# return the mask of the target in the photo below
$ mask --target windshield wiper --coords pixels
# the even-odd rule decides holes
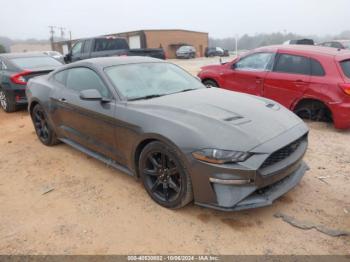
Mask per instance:
[[[157,94],[153,94],[155,95],[151,95],[140,97],[132,98],[128,99],[128,101],[132,101],[141,100],[150,99],[163,96],[164,95]]]
[[[179,93],[186,92],[194,90],[196,90],[196,88],[188,88],[190,89],[185,89],[178,92],[172,93],[174,94]]]

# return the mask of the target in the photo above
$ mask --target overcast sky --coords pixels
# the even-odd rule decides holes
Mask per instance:
[[[349,17],[350,5],[350,0],[214,0],[92,0],[1,0],[0,35],[18,39],[35,38],[46,39],[49,34],[48,25],[62,26],[72,31],[73,38],[77,38],[117,32],[145,29],[185,29],[209,32],[211,37],[225,37],[244,34],[267,33],[271,32],[284,31],[302,34],[337,34],[342,31],[350,29]]]

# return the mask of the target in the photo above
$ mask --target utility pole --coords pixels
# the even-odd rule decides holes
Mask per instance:
[[[235,39],[235,48],[236,58],[238,55],[238,46],[239,36],[240,35],[236,34]]]
[[[50,36],[51,50],[54,50],[54,41],[55,29],[58,29],[60,33],[61,40],[64,40],[66,35],[67,29],[61,26],[48,26],[50,30]],[[71,31],[67,31],[69,32],[69,36],[70,42],[72,39],[72,33]]]
[[[59,31],[60,29],[60,34],[62,35],[60,35],[63,41],[65,34],[65,32],[66,28],[62,27],[58,27]]]
[[[48,26],[50,30],[50,36],[51,50],[54,50],[54,38],[55,30],[55,26]]]

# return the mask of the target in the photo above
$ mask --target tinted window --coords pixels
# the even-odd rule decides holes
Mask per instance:
[[[72,49],[72,55],[77,55],[81,53],[82,51],[82,46],[83,42],[79,42],[77,43],[76,43]]]
[[[92,40],[87,40],[84,42],[83,53],[90,53],[91,46],[92,42]]]
[[[256,53],[243,58],[235,64],[235,69],[238,70],[254,70],[261,71],[270,70],[271,68],[272,63],[271,62],[274,55],[273,53]]]
[[[124,39],[116,38],[118,39],[112,38],[107,38],[105,39],[95,39],[95,42],[94,51],[107,51],[124,49],[128,49],[128,45],[126,40]]]
[[[314,41],[311,39],[299,39],[301,40],[297,40],[296,43],[296,44],[303,45],[314,45]]]
[[[338,42],[332,42],[332,45],[331,46],[335,48],[343,49],[343,45]]]
[[[347,60],[343,61],[340,63],[343,71],[345,75],[349,78],[350,78],[350,60]]]
[[[313,59],[311,59],[311,75],[316,76],[324,76],[325,74],[325,72],[322,66],[317,60]]]
[[[100,78],[93,70],[86,68],[75,68],[67,70],[67,77],[66,84],[67,88],[74,90],[78,92],[83,91],[81,90],[95,89],[99,91],[103,97],[109,97],[110,95],[107,88],[105,86]]]
[[[195,48],[191,46],[183,46],[179,48],[178,51],[182,52],[186,52],[195,51]]]
[[[295,74],[299,74],[310,75],[310,67],[311,69],[309,57],[308,58],[302,56],[298,56],[285,54],[280,54],[279,58],[275,67],[274,71]]]
[[[44,67],[57,67],[62,65],[62,63],[51,57],[47,56],[38,57],[32,57],[14,58],[10,60],[18,67],[24,69],[32,69]]]
[[[67,70],[63,70],[65,71],[61,71],[55,74],[53,77],[54,80],[64,85],[66,84]]]

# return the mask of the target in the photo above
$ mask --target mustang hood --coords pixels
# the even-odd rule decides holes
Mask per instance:
[[[221,149],[249,150],[279,135],[301,123],[303,121],[291,112],[276,102],[263,98],[245,94],[214,88],[202,89],[165,96],[148,100],[133,101],[128,104],[142,111],[178,124],[193,130],[208,143],[204,146],[214,146]]]

